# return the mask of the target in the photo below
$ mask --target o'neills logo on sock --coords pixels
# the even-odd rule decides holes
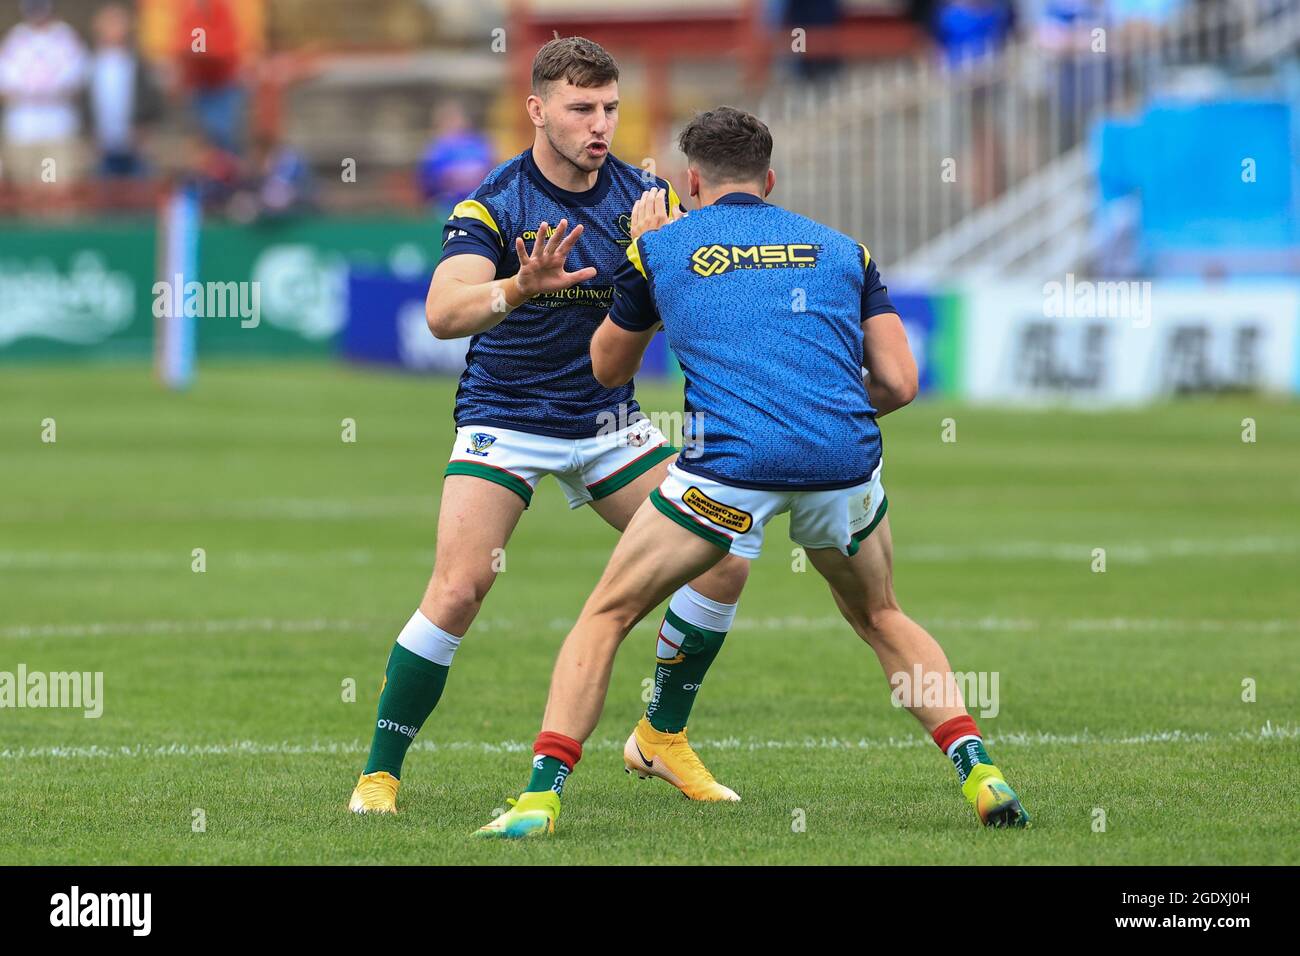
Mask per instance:
[[[68,893],[56,893],[51,898],[50,925],[56,927],[131,927],[134,936],[148,936],[151,930],[151,893],[81,893],[78,886],[73,885]]]
[[[386,730],[402,734],[413,740],[418,731],[418,727],[404,724],[399,724],[394,721],[381,718],[377,721],[377,728],[381,730]]]

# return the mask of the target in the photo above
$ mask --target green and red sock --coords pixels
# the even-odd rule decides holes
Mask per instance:
[[[960,715],[944,722],[932,732],[932,737],[937,745],[953,763],[958,773],[960,782],[964,784],[975,764],[993,764],[985,749],[981,735],[973,718],[968,715]]]
[[[568,776],[581,758],[583,745],[577,740],[556,732],[544,731],[537,736],[534,746],[534,756],[531,776],[525,792],[542,792],[552,789],[557,795],[561,795]]]
[[[672,596],[658,635],[653,693],[646,710],[647,720],[654,729],[664,733],[676,733],[685,729],[698,692],[735,619],[737,605],[714,601],[685,584]]]

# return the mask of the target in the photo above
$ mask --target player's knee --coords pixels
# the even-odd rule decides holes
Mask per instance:
[[[435,620],[442,618],[459,621],[470,620],[476,615],[487,592],[489,585],[466,577],[434,578],[425,602],[431,605],[425,613]],[[430,611],[438,617],[428,615]]]
[[[749,560],[732,555],[728,555],[708,572],[708,596],[723,603],[734,604],[738,602],[745,586],[749,571]]]
[[[906,616],[894,601],[884,605],[863,608],[856,616],[854,623],[856,630],[863,639],[874,647],[889,644],[895,635],[900,633],[899,625],[906,621]]]
[[[621,640],[644,615],[644,609],[626,599],[596,594],[581,613],[588,622],[596,625],[596,629],[602,633],[617,634],[617,639]]]

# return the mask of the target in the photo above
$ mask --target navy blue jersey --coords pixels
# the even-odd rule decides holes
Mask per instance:
[[[522,236],[530,253],[542,221],[553,227],[566,218],[570,229],[580,224],[586,228],[565,262],[570,272],[594,266],[597,277],[562,291],[540,294],[509,313],[500,324],[472,338],[454,407],[455,424],[493,426],[564,438],[589,437],[609,428],[609,422],[639,418],[631,384],[609,390],[593,377],[589,350],[592,334],[610,309],[615,272],[626,259],[632,206],[647,188],[665,188],[670,208],[681,204],[669,183],[610,155],[600,169],[594,187],[584,192],[565,191],[548,181],[534,163],[530,149],[495,168],[470,197],[456,205],[445,227],[442,258],[463,254],[481,255],[496,264],[496,278],[512,277],[520,268],[514,240]]]
[[[685,375],[685,405],[691,421],[701,426],[686,443],[677,467],[734,486],[763,489],[814,490],[850,487],[870,479],[881,458],[880,432],[861,375],[864,319],[895,310],[866,248],[835,230],[744,193],[735,193],[644,236],[628,248],[628,261],[619,271],[611,320],[627,330],[646,331],[661,321]]]

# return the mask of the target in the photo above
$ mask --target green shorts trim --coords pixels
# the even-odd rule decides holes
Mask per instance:
[[[725,551],[730,551],[731,541],[729,536],[706,527],[687,516],[661,495],[657,487],[650,494],[649,501],[664,515],[688,530]]]
[[[852,535],[848,548],[848,553],[850,557],[856,554],[860,547],[860,543],[870,535],[885,516],[888,505],[888,499],[885,495],[876,514],[868,526]]]
[[[592,499],[597,500],[608,496],[621,489],[629,484],[659,463],[676,454],[678,449],[666,442],[646,452],[599,481],[586,487]]]
[[[445,476],[459,475],[477,477],[493,482],[511,490],[522,498],[526,508],[530,506],[533,490],[523,478],[504,469],[484,463],[459,460],[453,460],[447,464]]]

